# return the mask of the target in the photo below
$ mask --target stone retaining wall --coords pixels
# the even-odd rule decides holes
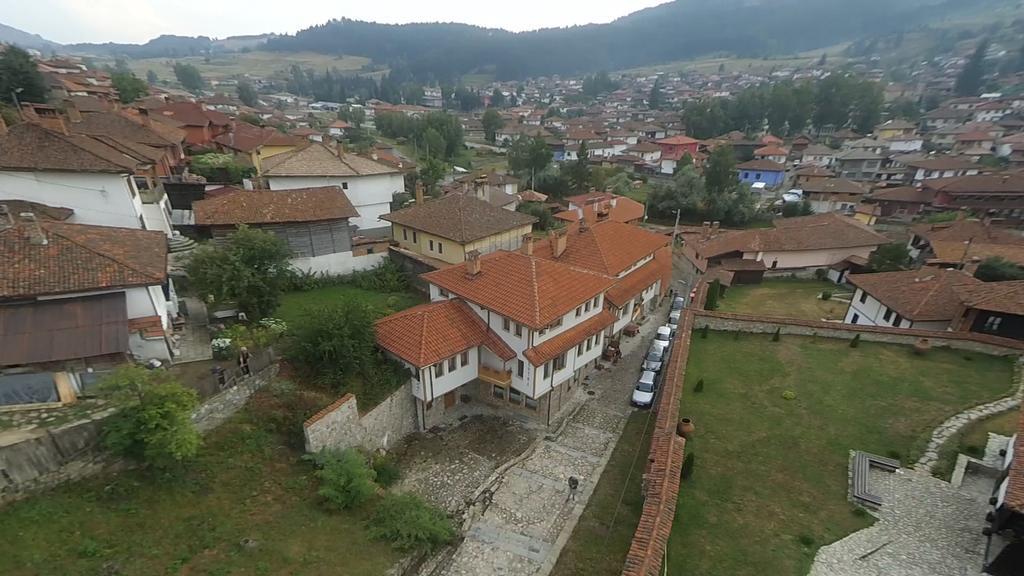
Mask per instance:
[[[111,412],[105,412],[92,418],[57,427],[10,431],[0,436],[0,505],[26,497],[33,493],[105,472],[128,469],[132,463],[113,456],[103,449],[100,442],[104,420]],[[242,408],[253,393],[277,376],[278,364],[271,365],[203,402],[193,414],[192,419],[199,432],[206,433],[220,425]]]
[[[784,335],[817,336],[851,340],[858,333],[863,341],[911,345],[926,337],[933,347],[945,347],[993,355],[1018,355],[1024,352],[1024,342],[981,334],[966,332],[934,331],[848,324],[775,317],[768,317],[700,310],[696,312],[695,328],[709,327],[714,330],[756,333],[773,333],[777,330]]]
[[[323,449],[338,450],[359,446],[368,450],[386,449],[417,429],[415,401],[412,392],[412,383],[408,382],[367,413],[360,416],[355,395],[346,394],[307,420],[303,425],[307,452],[318,452]]]

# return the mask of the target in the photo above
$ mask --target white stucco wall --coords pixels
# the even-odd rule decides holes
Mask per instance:
[[[293,176],[272,176],[267,178],[271,190],[280,190],[333,185],[341,187],[350,201],[359,213],[360,217],[350,219],[350,223],[358,227],[358,234],[364,234],[368,231],[384,228],[385,232],[390,230],[390,223],[380,220],[379,217],[390,212],[390,203],[394,194],[404,192],[404,176],[398,172],[380,175],[343,177]]]
[[[127,174],[69,173],[59,172],[20,172],[0,171],[0,198],[28,200],[53,206],[71,208],[76,212],[68,221],[74,223],[140,229],[142,225],[140,218],[143,212],[143,205],[137,193],[133,197],[134,183]]]
[[[773,262],[777,262],[776,269],[793,269],[829,266],[854,255],[867,258],[877,246],[862,247],[828,250],[815,250],[772,252],[744,253],[744,259],[762,260],[770,271],[773,267]]]
[[[310,257],[292,258],[290,262],[294,268],[305,272],[324,273],[342,275],[375,267],[387,258],[387,253],[383,252],[354,257],[353,252],[349,251]]]
[[[878,300],[869,294],[865,296],[864,292],[858,287],[854,293],[853,299],[844,319],[844,323],[873,326],[888,326],[900,328],[916,328],[910,320],[901,317],[897,325],[898,314],[891,310],[889,321],[885,320],[885,313],[890,310]],[[944,330],[948,326],[948,322],[939,330]],[[858,321],[853,321],[855,314]],[[861,302],[863,296],[865,301]]]
[[[424,379],[422,383],[422,390],[414,389],[414,395],[422,391],[422,396],[416,396],[425,401],[435,400],[465,384],[477,378],[479,373],[479,358],[478,349],[476,347],[468,349],[468,361],[463,367],[459,353],[455,357],[456,370],[448,371],[448,359],[442,360],[440,364],[444,364],[444,375],[436,376],[435,365],[429,366],[421,373]]]

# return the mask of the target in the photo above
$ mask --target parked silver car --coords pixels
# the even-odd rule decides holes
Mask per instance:
[[[656,388],[656,373],[652,371],[644,371],[638,380],[631,399],[631,403],[635,406],[640,407],[649,407],[653,404]]]
[[[652,345],[642,363],[642,369],[646,371],[660,372],[663,364],[665,349],[657,345]]]

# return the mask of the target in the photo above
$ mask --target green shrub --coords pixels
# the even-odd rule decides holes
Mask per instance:
[[[701,329],[700,336],[702,339],[706,339],[708,335],[709,331],[709,327],[708,325],[704,325]]]
[[[369,465],[364,455],[357,450],[350,448],[340,452],[324,451],[310,457],[319,468],[314,474],[321,484],[318,493],[327,508],[339,510],[352,508],[361,505],[375,494],[377,487],[374,482],[375,472]]]
[[[824,290],[821,294],[821,300],[826,301],[830,300],[831,299],[833,295],[832,291],[828,290]]]
[[[774,342],[776,342],[780,341],[781,329],[781,327],[778,327],[774,333],[771,340]]]
[[[704,389],[704,379],[702,378],[698,380],[698,381],[694,387],[693,391],[696,393],[701,393]]]
[[[824,281],[827,277],[827,270],[823,268],[819,268],[814,271],[814,277],[820,281]]]
[[[813,546],[815,542],[813,536],[806,534],[801,534],[798,538],[799,543],[803,546],[809,548]]]
[[[850,347],[852,348],[856,348],[859,346],[860,338],[860,334],[858,333],[859,334],[855,334],[854,338],[850,341]]]
[[[450,520],[442,510],[429,505],[413,494],[387,494],[381,501],[367,524],[367,531],[371,538],[390,542],[399,549],[404,551],[431,550],[448,543],[455,537],[455,531]]]
[[[694,472],[695,460],[695,456],[693,452],[688,452],[681,467],[681,479],[685,481],[691,478]]]
[[[786,400],[794,400],[797,396],[795,392],[791,390],[787,390],[782,393],[782,398]]]
[[[168,468],[197,455],[202,439],[191,418],[193,412],[198,405],[198,396],[194,390],[183,387],[167,371],[152,371],[136,365],[124,365],[102,381],[99,390],[118,410],[104,423],[103,440],[107,448],[119,454],[137,459],[158,468]]]
[[[388,455],[381,454],[373,457],[373,468],[376,474],[376,480],[379,485],[386,488],[391,486],[401,478],[401,472],[399,468],[392,457]]]

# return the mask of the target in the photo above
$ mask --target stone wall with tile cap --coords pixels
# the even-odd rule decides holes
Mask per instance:
[[[389,449],[400,440],[417,429],[416,408],[410,382],[404,385],[367,413],[360,415],[356,397],[351,394],[346,394],[308,419],[303,425],[307,452],[318,452],[323,449],[340,450],[358,446],[368,450]]]

